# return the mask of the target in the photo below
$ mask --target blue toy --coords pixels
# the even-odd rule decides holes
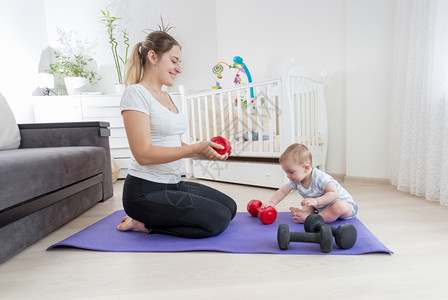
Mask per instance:
[[[233,59],[233,64],[231,65],[223,61],[219,62],[212,68],[212,72],[219,78],[217,79],[222,79],[222,73],[224,69],[223,65],[226,65],[229,69],[234,68],[238,70],[233,81],[235,85],[241,84],[241,79],[240,72],[245,74],[249,83],[253,81],[249,70],[240,56],[235,56]],[[214,89],[223,89],[220,85],[219,81],[217,81],[215,86],[211,87]],[[252,87],[250,89],[250,96],[252,100],[254,97],[254,91]],[[247,100],[241,99],[245,107],[247,107]],[[253,104],[253,99],[251,102]],[[253,109],[255,108],[254,104]]]
[[[252,81],[252,78],[250,73],[247,67],[244,63],[242,58],[240,56],[236,56],[233,58],[234,64],[235,65],[240,65],[242,69],[243,69],[247,77],[249,83],[253,82]],[[254,95],[253,88],[251,88],[251,98],[254,98]],[[237,74],[238,76],[238,73]]]

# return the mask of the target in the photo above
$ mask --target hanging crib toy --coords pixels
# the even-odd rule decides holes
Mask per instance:
[[[218,81],[216,81],[216,85],[211,88],[216,89],[222,89],[222,87],[219,80],[221,80],[224,69],[223,65],[227,66],[229,70],[233,68],[238,70],[237,71],[233,81],[234,85],[239,85],[243,83],[241,77],[240,72],[246,75],[248,83],[251,83],[252,81],[251,75],[247,67],[244,63],[242,58],[239,56],[235,56],[233,59],[233,64],[231,65],[223,61],[219,62],[212,68],[212,72],[218,77]],[[254,98],[254,92],[252,86],[250,89],[250,94],[252,109],[255,109]],[[240,100],[245,108],[248,102],[242,95]],[[235,99],[236,104],[239,99]]]

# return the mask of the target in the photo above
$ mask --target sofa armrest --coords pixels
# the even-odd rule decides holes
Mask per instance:
[[[19,124],[19,128],[21,137],[21,142],[19,148],[35,148],[58,147],[83,146],[95,146],[104,148],[106,156],[106,164],[104,169],[103,192],[103,201],[113,196],[111,165],[110,146],[109,141],[110,131],[108,122],[95,122],[80,122],[58,123],[41,123]]]
[[[19,148],[32,148],[55,147],[80,146],[100,146],[107,147],[107,151],[109,152],[109,141],[108,137],[110,136],[109,123],[107,122],[72,122],[68,123],[42,123],[18,124],[21,137],[21,142]],[[108,145],[104,145],[106,141]]]

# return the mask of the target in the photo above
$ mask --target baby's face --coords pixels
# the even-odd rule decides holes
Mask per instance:
[[[295,162],[289,159],[288,159],[282,163],[281,164],[282,169],[283,169],[287,176],[289,180],[297,184],[299,182],[303,181],[304,178],[308,175],[308,171],[307,164],[298,164]]]

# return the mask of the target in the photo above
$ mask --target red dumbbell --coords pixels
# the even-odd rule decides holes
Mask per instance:
[[[258,200],[252,199],[247,205],[247,209],[250,214],[255,217],[258,216],[260,220],[261,220],[263,224],[269,224],[273,223],[276,219],[277,216],[277,212],[275,208],[270,206],[263,209],[261,209],[262,202]]]
[[[225,147],[223,148],[225,149],[214,149],[218,154],[223,155],[227,153],[230,155],[231,153],[231,145],[230,141],[229,141],[223,137],[219,136],[216,136],[211,139],[212,142],[219,144]]]

